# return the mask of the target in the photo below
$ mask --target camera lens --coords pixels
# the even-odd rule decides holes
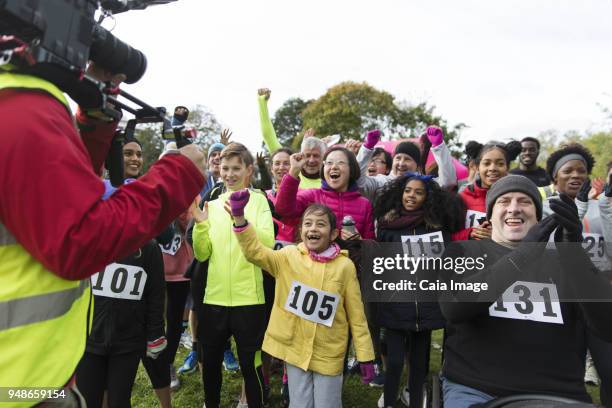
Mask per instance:
[[[121,41],[107,30],[99,25],[94,25],[93,38],[89,58],[98,65],[114,74],[121,73],[127,75],[126,83],[136,83],[144,74],[147,67],[147,61],[145,55],[138,50]]]

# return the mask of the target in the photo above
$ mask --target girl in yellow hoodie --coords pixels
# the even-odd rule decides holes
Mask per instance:
[[[328,207],[317,204],[310,205],[303,214],[301,224],[301,243],[275,251],[261,244],[254,229],[245,219],[243,210],[249,200],[249,190],[233,192],[225,207],[234,219],[234,230],[243,253],[247,260],[267,271],[276,279],[275,298],[270,321],[264,337],[263,350],[287,363],[290,398],[292,407],[336,408],[341,406],[342,377],[344,356],[348,345],[348,333],[350,328],[357,357],[361,364],[362,381],[368,384],[374,377],[373,361],[374,357],[372,344],[366,320],[355,268],[346,251],[342,251],[334,241],[338,235],[335,216]]]

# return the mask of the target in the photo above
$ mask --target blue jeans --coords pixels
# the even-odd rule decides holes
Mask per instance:
[[[484,403],[496,398],[492,396],[473,388],[449,381],[448,379],[442,377],[444,408],[468,408],[475,404]]]

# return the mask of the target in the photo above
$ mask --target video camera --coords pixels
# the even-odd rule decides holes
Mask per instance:
[[[96,65],[113,74],[126,74],[126,83],[136,83],[144,74],[147,67],[147,59],[143,53],[120,40],[100,25],[105,17],[135,9],[144,9],[151,5],[166,4],[177,0],[0,0],[0,66],[7,64],[11,71],[35,76],[47,80],[69,95],[89,115],[105,120],[117,120],[121,118],[121,109],[133,114],[135,118],[130,120],[125,129],[117,132],[106,161],[113,185],[117,186],[123,182],[123,163],[122,146],[131,140],[137,123],[167,122],[165,108],[155,108],[124,91],[113,89],[109,83],[103,83],[84,74],[88,61],[93,61]],[[117,96],[122,96],[139,107],[133,107],[118,100]],[[96,21],[95,12],[100,11],[100,18]]]
[[[147,60],[143,53],[120,40],[100,25],[104,17],[134,9],[143,9],[151,5],[164,4],[177,0],[59,0],[0,0],[0,65],[10,64],[17,68],[16,71],[36,76],[48,80],[65,92],[83,108],[104,110],[107,103],[108,87],[83,75],[89,59],[102,68],[114,74],[126,74],[126,83],[135,83],[143,76],[147,66]],[[102,14],[97,22],[94,15],[98,9]]]

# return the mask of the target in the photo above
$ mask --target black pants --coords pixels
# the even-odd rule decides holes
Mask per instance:
[[[186,300],[190,290],[190,281],[183,282],[166,282],[166,335],[168,343],[167,347],[155,360],[148,358],[143,358],[143,364],[154,389],[160,389],[170,386],[170,366],[173,364],[178,348],[182,331],[182,321]]]
[[[608,407],[612,407],[612,402],[608,399],[612,397],[612,343],[604,341],[589,331],[587,333],[588,348],[589,349],[601,381],[600,390],[600,399],[603,406]]]
[[[423,387],[428,373],[431,338],[431,330],[416,332],[391,329],[387,328],[386,332],[387,358],[387,368],[385,380],[384,391],[385,407],[393,407],[397,397],[401,379],[402,370],[404,365],[406,348],[408,350],[409,356],[409,373],[408,380],[410,396],[410,407],[420,407],[421,405]]]
[[[200,309],[198,331],[198,337],[202,346],[202,359],[203,367],[202,374],[205,396],[205,403],[208,408],[218,408],[220,403],[220,394],[222,383],[222,370],[223,354],[226,348],[226,344],[230,336],[234,337],[236,344],[241,371],[244,379],[246,395],[249,408],[259,408],[263,406],[263,376],[261,364],[261,347],[266,327],[266,308],[264,304],[246,306],[228,307],[203,304]]]
[[[109,408],[118,408],[131,407],[131,394],[142,353],[137,352],[114,355],[99,355],[86,352],[80,361],[76,371],[77,387],[86,400],[88,408],[98,408],[102,406],[104,391],[107,391],[108,404]]]

